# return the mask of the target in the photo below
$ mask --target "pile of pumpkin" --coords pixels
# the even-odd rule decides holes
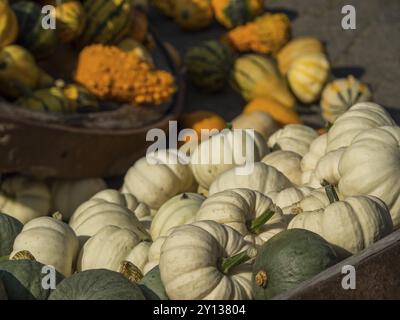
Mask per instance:
[[[366,102],[354,105],[334,122],[328,132],[321,135],[312,128],[298,124],[288,125],[277,131],[266,141],[258,131],[225,129],[196,145],[191,140],[178,149],[159,150],[137,161],[127,172],[120,190],[108,189],[102,178],[77,181],[41,180],[20,176],[12,176],[2,179],[0,192],[0,250],[0,294],[15,299],[268,299],[283,293],[344,259],[365,249],[400,227],[400,129],[384,108],[374,103]],[[54,266],[57,271],[57,285],[55,291],[42,286],[43,265]],[[253,170],[244,175],[237,172],[250,160],[255,161]],[[173,156],[190,156],[189,163],[171,161]],[[233,160],[230,164],[223,159],[227,155]],[[253,147],[245,148],[249,142]]]
[[[101,111],[104,100],[118,104],[147,105],[157,105],[169,102],[176,90],[175,78],[168,72],[156,69],[151,52],[154,48],[154,41],[148,30],[148,22],[146,14],[137,8],[135,1],[127,0],[110,1],[100,0],[40,0],[34,1],[0,0],[0,95],[15,105],[35,110],[65,113]],[[79,56],[76,68],[68,77],[72,79],[55,79],[41,68],[57,50],[78,52]],[[55,10],[43,13],[42,8],[46,5],[52,5]],[[51,17],[55,22],[55,29],[47,25]],[[57,64],[62,65],[66,63],[61,57]]]

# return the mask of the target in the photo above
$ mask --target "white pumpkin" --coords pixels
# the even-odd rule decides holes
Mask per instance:
[[[319,136],[317,132],[313,129],[307,126],[296,124],[292,124],[286,126],[282,129],[273,134],[268,141],[268,145],[270,149],[277,150],[292,151],[302,156],[303,157],[309,150],[311,143]]]
[[[394,126],[396,125],[394,121],[384,108],[374,103],[363,102],[365,103],[359,103],[350,108],[348,111],[338,118],[328,132],[328,137],[327,152],[333,151],[343,147],[350,145],[354,138],[362,132],[369,129],[384,126]]]
[[[143,274],[145,274],[152,270],[155,267],[159,265],[161,250],[162,246],[167,238],[167,236],[162,236],[164,237],[159,237],[153,242],[152,242],[148,252],[147,261],[147,262],[143,269]],[[175,229],[170,229],[168,233],[168,236],[173,230]]]
[[[281,208],[285,208],[290,206],[303,200],[306,196],[310,195],[313,190],[312,188],[306,187],[292,187],[283,190],[279,192],[273,192],[268,194],[268,195],[271,199],[277,206]]]
[[[257,191],[267,195],[271,192],[282,190],[293,186],[292,184],[283,174],[273,167],[267,165],[264,163],[260,162],[254,164],[254,167],[250,174],[244,175],[239,175],[236,167],[220,175],[212,184],[209,191],[210,195],[227,190],[231,189],[244,188]]]
[[[368,130],[357,136],[343,154],[340,160],[339,165],[340,178],[338,187],[340,192],[345,196],[368,195],[372,195],[377,197],[384,201],[390,210],[394,226],[397,230],[400,226],[400,127],[383,127]]]
[[[344,152],[347,149],[343,147],[338,149],[334,151],[329,152],[320,159],[313,174],[316,180],[320,181],[321,186],[325,181],[333,185],[337,185],[340,179],[339,167],[339,163]]]
[[[118,272],[121,266],[122,262],[127,261],[132,263],[142,271],[145,265],[148,261],[148,253],[151,243],[146,241],[142,241],[142,235],[131,230],[115,226],[106,226],[87,241],[81,250],[77,266],[77,271],[83,271],[93,269],[106,269]]]
[[[191,158],[191,167],[194,175],[197,181],[203,188],[208,189],[216,177],[232,168],[250,163],[258,162],[269,152],[265,141],[259,133],[253,130],[231,130],[227,129],[218,134],[213,136],[209,139],[202,142],[194,151]]]
[[[126,194],[122,194],[114,190],[104,190],[94,196],[88,201],[79,206],[71,218],[69,224],[75,232],[80,240],[81,246],[91,237],[101,230],[103,227],[112,225],[115,226],[128,229],[140,235],[142,240],[149,240],[150,236],[144,227],[135,215],[132,210],[142,209],[143,208],[132,195]]]
[[[39,217],[48,215],[51,204],[51,198],[49,189],[44,183],[22,176],[16,176],[5,179],[1,184],[0,189],[0,212],[7,214],[17,219],[24,224],[31,220]]]
[[[165,236],[171,228],[182,225],[191,223],[195,221],[196,214],[205,199],[206,198],[198,194],[190,193],[185,193],[174,197],[169,200],[160,208],[155,216],[151,225],[150,231],[153,241],[161,236]]]
[[[186,192],[194,191],[197,187],[189,165],[182,164],[176,150],[161,150],[155,153],[152,153],[143,158],[139,159],[128,171],[124,179],[124,184],[122,190],[123,193],[129,193],[135,196],[141,202],[145,203],[153,210],[157,210],[168,200],[175,195]]]
[[[79,242],[73,230],[68,225],[61,221],[50,217],[39,217],[28,222],[24,227],[22,231],[15,240],[13,247],[13,251],[10,257],[21,251],[28,251],[34,256],[36,260],[45,265],[50,265],[65,276],[70,276],[74,271],[75,264],[79,248]]]
[[[202,221],[176,228],[165,241],[161,249],[160,266],[159,264],[161,278],[168,296],[172,300],[245,300],[254,298],[251,283],[252,271],[251,260],[241,263],[245,259],[252,259],[256,253],[236,230],[212,221]]]
[[[295,185],[302,185],[302,171],[300,166],[302,159],[300,155],[294,152],[290,151],[276,151],[269,154],[263,158],[261,162],[273,167],[282,173]]]
[[[332,203],[325,208],[313,211],[306,211],[295,216],[289,225],[289,229],[297,228],[304,229],[314,232],[320,235],[329,242],[336,247],[337,253],[344,258],[345,257],[358,252],[364,249],[392,232],[393,226],[389,211],[383,201],[375,197],[369,196],[360,196],[347,198],[343,201],[338,201],[338,198],[331,194],[332,199],[330,199]]]
[[[53,205],[53,211],[57,211],[61,213],[65,221],[68,221],[72,215],[79,205],[88,200],[94,195],[100,191],[106,189],[107,187],[103,179],[97,178],[92,179],[72,180],[56,180],[52,181],[51,186],[51,193]]]
[[[235,118],[232,123],[234,129],[253,129],[260,133],[267,142],[269,137],[274,133],[280,129],[278,125],[273,118],[272,118],[265,112],[256,111],[249,113],[244,113]]]
[[[307,185],[314,188],[320,188],[320,182],[314,175],[314,171],[320,159],[326,154],[327,142],[328,137],[327,134],[323,134],[312,142],[310,146],[309,152],[305,154],[301,162],[302,178],[302,184]]]
[[[231,227],[244,236],[246,240],[256,245],[261,245],[279,232],[286,230],[287,226],[284,220],[281,209],[274,204],[271,199],[258,192],[247,189],[232,189],[215,194],[204,201],[196,217],[196,221],[202,221],[211,220]]]

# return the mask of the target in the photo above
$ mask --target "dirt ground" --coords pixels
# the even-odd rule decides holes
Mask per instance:
[[[309,35],[321,39],[326,45],[332,65],[332,77],[343,77],[351,73],[366,82],[371,86],[374,93],[375,101],[386,107],[400,124],[400,0],[394,0],[279,0],[266,0],[267,11],[287,13],[293,22],[293,36]],[[229,120],[239,114],[244,104],[243,100],[238,95],[228,88],[222,93],[207,95],[189,86],[186,104],[186,110],[206,109],[218,112]],[[154,26],[162,38],[171,42],[183,53],[190,47],[204,40],[219,38],[226,31],[215,22],[209,29],[196,33],[190,33],[182,32],[174,23],[154,12],[151,17]],[[341,10],[344,5],[352,5],[357,9],[357,30],[343,30],[341,24],[343,16]],[[318,106],[303,106],[298,108],[307,123],[317,126],[322,125]]]

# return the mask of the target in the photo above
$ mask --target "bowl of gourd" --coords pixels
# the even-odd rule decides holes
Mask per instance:
[[[149,28],[146,14],[132,6],[130,1],[119,1],[92,0],[84,2],[72,1],[58,3],[50,1],[32,1],[4,2],[0,4],[0,19],[5,19],[4,30],[0,30],[0,173],[18,172],[38,176],[72,178],[121,175],[145,152],[151,142],[146,142],[146,133],[153,128],[167,129],[170,120],[175,120],[179,115],[183,104],[184,90],[184,73],[171,46],[161,42],[154,31]],[[42,23],[47,17],[40,12],[43,4],[54,4],[56,9],[53,17],[56,22],[56,29],[44,29]]]

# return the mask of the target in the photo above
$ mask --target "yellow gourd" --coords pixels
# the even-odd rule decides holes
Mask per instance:
[[[9,5],[8,0],[0,0],[0,49],[5,47],[13,43],[16,39],[18,35],[18,22],[16,16],[14,12]]]
[[[58,37],[61,41],[65,43],[70,42],[80,36],[86,24],[86,13],[82,5],[79,1],[72,0],[70,1],[65,1],[60,4],[56,6],[56,11],[57,33]]]
[[[0,93],[4,96],[17,98],[22,95],[26,90],[35,89],[38,84],[40,75],[40,71],[32,55],[27,50],[20,46],[16,45],[11,45],[4,48],[0,51]]]
[[[211,5],[209,0],[175,0],[175,11],[174,15],[176,23],[182,28],[188,30],[197,30],[202,29],[208,26],[211,22],[213,18],[213,13]]]

